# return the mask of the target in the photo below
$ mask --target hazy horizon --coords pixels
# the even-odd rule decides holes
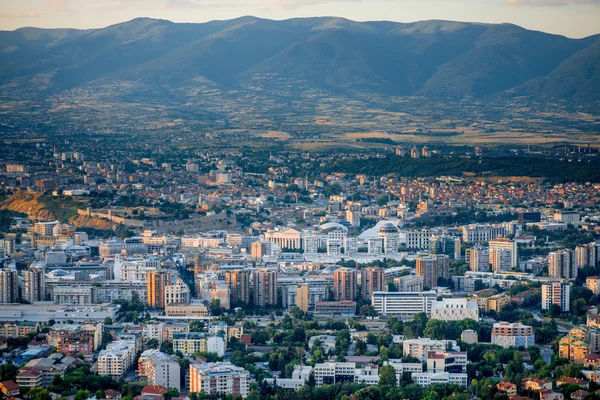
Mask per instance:
[[[529,29],[576,38],[586,37],[600,33],[600,0],[464,0],[458,1],[426,0],[203,0],[26,0],[20,2],[0,0],[0,30],[12,30],[24,27],[55,28],[97,29],[139,18],[157,18],[179,23],[200,23],[216,20],[227,20],[247,16],[276,20],[316,17],[340,17],[360,22],[369,21],[389,21],[407,23],[428,20],[441,20],[484,23],[510,23]]]

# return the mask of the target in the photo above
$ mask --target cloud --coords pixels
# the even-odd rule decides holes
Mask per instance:
[[[555,6],[578,5],[600,5],[600,0],[506,0],[507,4],[515,6]]]
[[[329,3],[340,3],[361,2],[364,0],[265,0],[260,3],[264,9],[289,10],[297,9],[306,6],[319,5]]]
[[[39,17],[39,14],[38,14],[34,12],[31,12],[27,13],[0,13],[0,18],[3,19],[21,19],[34,18]]]

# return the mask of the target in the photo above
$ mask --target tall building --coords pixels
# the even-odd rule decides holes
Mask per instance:
[[[15,270],[5,268],[0,270],[0,303],[17,303],[18,297],[18,272]]]
[[[510,267],[508,270],[518,267],[518,247],[516,242],[508,238],[499,238],[488,241],[490,260],[490,264],[493,264],[493,256],[494,258],[493,250],[497,249],[501,249],[508,250],[510,255]]]
[[[203,392],[207,394],[235,394],[245,398],[249,394],[250,388],[250,373],[243,368],[239,367],[227,362],[221,363],[214,363],[194,364],[190,365],[189,376],[189,393],[196,393]]]
[[[254,306],[263,307],[277,304],[277,271],[265,269],[263,270],[253,271],[253,284]]]
[[[577,276],[577,267],[575,261],[575,254],[574,250],[565,249],[548,253],[548,275],[553,278],[575,279]]]
[[[341,268],[334,271],[334,299],[338,301],[343,300],[347,300],[351,301],[355,299],[357,294],[357,270],[345,268]]]
[[[360,213],[356,211],[348,210],[346,212],[346,219],[350,224],[352,227],[356,227],[360,226]]]
[[[461,245],[461,239],[457,237],[447,236],[438,236],[432,235],[429,240],[429,247],[430,253],[434,255],[443,254],[447,255],[452,258],[456,259],[460,259]]]
[[[309,285],[298,285],[296,291],[296,306],[303,311],[306,312],[309,310],[310,304],[310,300],[309,298],[310,294],[310,290]]]
[[[384,291],[386,282],[385,281],[385,270],[382,268],[367,268],[361,270],[361,297],[366,300],[370,301],[373,292],[378,291]]]
[[[423,277],[423,283],[424,287],[431,288],[437,286],[438,276],[439,278],[438,265],[438,261],[436,257],[426,256],[420,256],[416,258],[416,275]]]
[[[470,249],[469,248],[470,266],[471,271],[480,272],[489,272],[489,252],[488,248],[477,246]]]
[[[576,264],[578,268],[589,267],[593,267],[597,265],[600,260],[600,254],[599,247],[597,243],[593,242],[588,244],[582,245],[576,247]]]
[[[167,285],[165,288],[165,306],[170,304],[185,303],[190,303],[190,290],[188,286],[181,279],[177,279],[174,285]]]
[[[587,277],[586,279],[585,286],[592,291],[596,295],[600,294],[600,277],[598,276],[593,276],[591,277]]]
[[[156,308],[164,308],[166,304],[165,297],[165,288],[171,284],[171,276],[169,272],[154,270],[146,273],[147,285],[147,302],[149,307]]]
[[[244,304],[248,305],[250,302],[250,275],[249,271],[243,270],[234,270],[226,272],[225,278],[226,284],[230,285],[231,304],[234,306],[238,306]]]
[[[490,250],[490,260],[493,272],[508,272],[512,270],[512,251],[507,249],[501,248],[495,248]]]
[[[399,246],[399,231],[397,226],[390,222],[383,224],[380,229],[378,233],[378,237],[382,240],[382,249],[385,254],[394,253],[398,252]]]
[[[559,281],[555,281],[542,284],[542,310],[549,310],[552,304],[557,304],[560,308],[562,312],[570,312],[570,283]]]
[[[39,268],[32,267],[28,269],[25,273],[25,286],[24,290],[23,297],[27,302],[32,303],[45,300],[45,272],[43,267]]]
[[[143,351],[138,361],[138,376],[143,379],[147,380],[149,385],[161,386],[167,388],[174,388],[179,391],[181,387],[180,378],[181,371],[179,363],[174,360],[166,354],[154,349]]]

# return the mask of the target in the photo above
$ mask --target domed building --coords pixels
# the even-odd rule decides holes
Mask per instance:
[[[378,233],[378,237],[382,240],[382,248],[384,253],[397,253],[399,246],[399,230],[397,226],[390,222],[385,222],[387,223],[382,224],[380,228]]]

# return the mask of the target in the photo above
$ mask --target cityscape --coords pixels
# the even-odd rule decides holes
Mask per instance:
[[[335,2],[284,2],[273,8],[256,5],[257,13],[285,13],[273,20],[252,17],[189,23],[143,18],[103,28],[87,27],[88,17],[70,0],[31,15],[23,4],[1,5],[0,25],[19,17],[42,23],[54,13],[58,24],[66,12],[76,29],[21,28],[0,33],[0,399],[75,400],[600,400],[600,94],[599,36],[571,38],[505,24],[440,21],[401,22],[358,22],[335,17],[287,18],[288,13]],[[566,16],[578,7],[600,14],[595,2],[508,2],[505,9],[563,8]],[[195,15],[200,2],[175,2],[163,4],[166,14],[181,7]]]

